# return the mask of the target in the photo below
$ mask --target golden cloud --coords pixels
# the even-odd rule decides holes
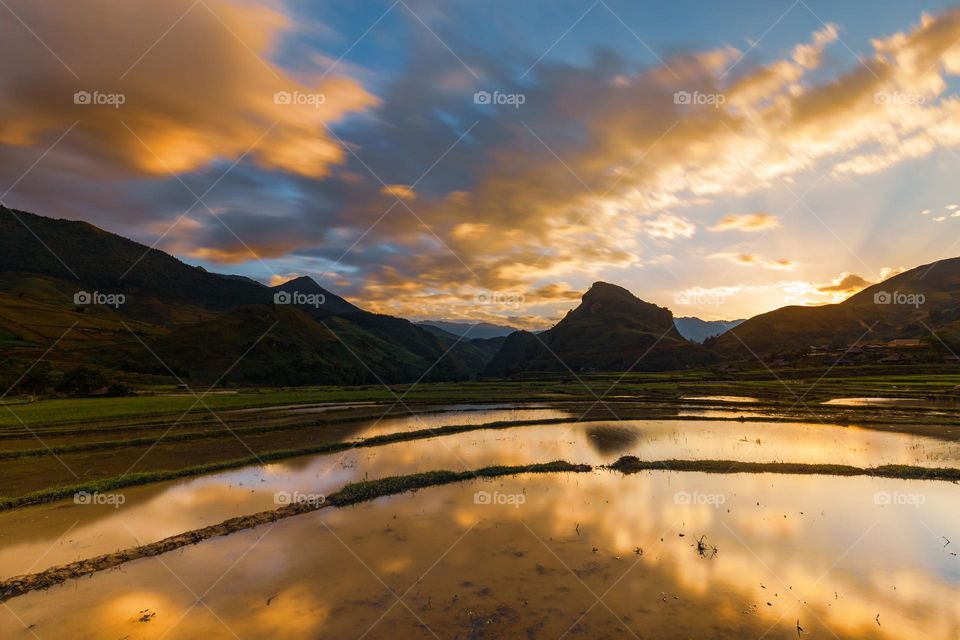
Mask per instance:
[[[960,99],[947,95],[946,76],[960,73],[960,11],[924,16],[915,27],[872,42],[873,52],[840,75],[824,80],[820,71],[826,47],[837,40],[838,28],[828,24],[782,58],[760,67],[736,66],[743,53],[730,47],[678,56],[661,66],[611,77],[558,63],[536,81],[532,75],[522,125],[505,115],[487,139],[480,125],[462,144],[471,146],[468,186],[458,179],[455,190],[414,193],[402,184],[364,188],[367,177],[343,172],[341,186],[363,190],[363,197],[345,203],[348,221],[335,231],[353,239],[372,225],[397,196],[403,202],[368,235],[364,243],[389,242],[394,252],[380,260],[367,257],[363,245],[348,257],[360,263],[361,298],[385,310],[414,315],[432,301],[468,305],[473,290],[535,291],[546,283],[662,261],[651,248],[692,237],[699,221],[664,212],[757,192],[823,164],[833,164],[833,177],[879,171],[940,148],[960,145]],[[276,6],[211,0],[193,6],[186,0],[91,0],[47,10],[28,0],[9,0],[11,6],[71,68],[67,69],[13,19],[0,23],[0,56],[19,61],[0,70],[0,145],[44,147],[76,120],[80,124],[61,143],[73,154],[98,161],[108,169],[152,176],[200,168],[218,158],[248,157],[260,166],[308,176],[326,176],[348,153],[326,130],[327,125],[379,104],[356,80],[346,77],[296,78],[270,61],[280,39],[296,27]],[[304,232],[278,240],[245,238],[258,256],[269,257],[322,244]],[[251,260],[245,246],[191,246],[184,236],[185,254],[221,262]],[[740,265],[784,271],[798,268],[797,262],[743,253],[713,254]],[[724,217],[713,230],[757,231],[777,222],[759,213]],[[73,104],[76,90],[124,96],[123,106]],[[688,104],[676,100],[680,91],[714,98],[711,104]],[[818,285],[803,281],[804,292]],[[406,208],[416,211],[415,225]]]
[[[196,170],[216,159],[237,159],[246,154],[261,167],[316,177],[326,175],[332,165],[342,162],[346,152],[327,132],[326,125],[378,103],[357,81],[339,75],[299,81],[269,61],[279,39],[293,29],[290,19],[273,6],[212,0],[192,4],[187,0],[93,0],[58,4],[56,8],[26,0],[10,0],[10,8],[44,40],[39,43],[25,27],[13,18],[0,22],[0,57],[18,63],[4,65],[0,78],[4,98],[0,102],[0,143],[15,146],[45,145],[75,122],[77,126],[60,145],[115,172],[160,175]]]
[[[654,238],[673,240],[677,238],[689,238],[693,236],[696,229],[695,225],[680,217],[666,214],[661,214],[654,219],[646,222],[645,227],[647,234]]]
[[[748,214],[735,214],[727,215],[720,219],[710,230],[719,232],[733,230],[748,232],[756,232],[774,228],[780,225],[776,217],[768,213],[759,212]]]
[[[394,184],[392,185],[385,185],[381,190],[381,194],[404,200],[413,200],[415,197],[414,187],[406,185]]]
[[[818,287],[818,291],[826,293],[837,293],[850,294],[855,293],[875,283],[868,280],[859,275],[850,273],[843,273],[831,283]]]
[[[772,260],[765,259],[755,254],[730,252],[713,253],[710,257],[712,258],[725,260],[738,265],[752,267],[756,266],[772,270],[792,270],[796,268],[797,264],[790,260],[783,258]]]
[[[445,198],[423,201],[416,211],[486,287],[511,286],[641,263],[641,256],[657,260],[642,238],[672,241],[693,236],[697,223],[662,210],[709,201],[717,196],[749,194],[844,154],[852,158],[833,167],[834,174],[870,171],[928,153],[939,144],[960,144],[960,104],[949,98],[933,101],[944,86],[930,78],[956,69],[953,57],[936,67],[937,56],[946,53],[951,34],[960,40],[960,9],[924,20],[914,30],[874,44],[876,54],[832,80],[820,81],[809,77],[821,64],[825,48],[838,39],[838,27],[829,24],[791,52],[791,57],[724,78],[740,53],[728,48],[667,60],[678,78],[659,67],[597,86],[583,74],[571,74],[560,87],[551,87],[551,96],[584,131],[583,142],[569,147],[549,136],[550,124],[524,120],[537,137],[520,127],[516,135],[491,151],[475,186]],[[776,227],[776,217],[759,212],[723,217],[713,230],[759,231]],[[750,254],[721,254],[736,264],[786,272],[800,266],[788,258],[768,259]],[[927,96],[925,104],[907,106],[883,102],[884,91],[909,89]],[[701,106],[676,103],[677,91],[726,96],[725,103]],[[449,279],[449,271],[429,269],[418,274]],[[958,131],[935,141],[932,132],[948,132],[954,127]],[[916,63],[910,52],[930,63],[926,69]],[[435,264],[450,264],[448,257],[439,257]],[[434,288],[443,286],[439,279],[428,283]],[[871,149],[857,158],[857,149]]]

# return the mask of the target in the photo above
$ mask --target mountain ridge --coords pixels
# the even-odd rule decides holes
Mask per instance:
[[[699,344],[687,339],[680,327],[692,319],[714,330],[721,326],[694,318],[675,318],[669,309],[642,300],[621,285],[596,281],[554,327],[535,333],[495,325],[446,323],[467,335],[456,335],[434,324],[368,312],[303,275],[271,287],[244,276],[214,273],[187,264],[171,255],[84,222],[50,218],[0,207],[0,367],[23,370],[32,361],[45,356],[62,371],[81,364],[94,364],[145,380],[174,373],[188,379],[215,382],[226,369],[229,384],[356,384],[459,380],[482,376],[508,376],[521,372],[668,371],[770,357],[798,357],[812,349],[848,350],[862,342],[921,341],[937,349],[960,350],[960,257],[941,260],[905,271],[834,304],[815,307],[789,306],[754,316]],[[124,298],[119,304],[89,304],[90,292]],[[501,334],[474,337],[470,325]]]
[[[922,339],[960,346],[960,258],[947,258],[913,268],[868,287],[839,303],[819,306],[786,306],[753,317],[714,339],[708,340],[706,344],[724,356],[733,357],[766,356],[825,346],[845,348],[860,342],[883,342],[900,339]]]
[[[80,364],[94,364],[135,376],[166,376],[172,370],[180,377],[212,383],[229,369],[230,382],[241,384],[345,384],[469,379],[485,365],[499,344],[480,340],[454,340],[435,335],[404,319],[365,311],[305,276],[271,287],[247,278],[212,273],[186,264],[166,253],[86,223],[0,208],[0,347],[0,361],[21,369],[50,349],[49,357],[64,371]],[[88,303],[94,293],[123,301],[112,306]],[[31,318],[46,317],[42,332],[31,329]]]
[[[684,339],[677,330],[670,310],[642,300],[623,287],[598,280],[583,294],[580,305],[570,311],[553,327],[537,335],[522,331],[510,335],[484,372],[491,375],[510,375],[524,371],[659,371],[710,363],[715,359],[707,350]]]
[[[483,322],[428,320],[415,321],[414,324],[428,328],[432,327],[456,337],[487,338],[505,337],[518,330],[514,327]]]

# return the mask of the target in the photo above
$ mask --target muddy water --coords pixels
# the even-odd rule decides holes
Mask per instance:
[[[107,638],[283,637],[288,638],[573,638],[796,638],[798,621],[806,637],[880,638],[960,638],[960,562],[940,536],[960,541],[957,487],[948,483],[852,478],[757,475],[714,476],[660,472],[629,476],[599,471],[581,475],[526,476],[428,489],[342,510],[326,510],[222,538],[11,601],[0,612],[0,637],[30,637],[24,624],[40,637]],[[693,543],[702,536],[706,549],[702,555]]]
[[[681,399],[687,400],[710,401],[729,403],[756,403],[760,402],[759,398],[748,396],[718,395],[705,395],[703,396],[685,396]]]
[[[508,404],[501,408],[492,408],[488,405],[458,405],[454,408],[438,413],[425,413],[399,417],[393,417],[361,423],[356,437],[370,437],[385,434],[438,428],[451,425],[475,425],[496,422],[514,422],[530,420],[567,419],[575,420],[580,416],[574,411],[542,407],[509,408]]]
[[[824,405],[858,407],[899,407],[904,408],[951,409],[955,410],[960,408],[960,402],[955,398],[939,399],[902,398],[880,397],[845,397],[843,398],[836,398],[820,403]]]
[[[960,467],[960,443],[898,433],[818,425],[689,421],[627,421],[623,422],[571,423],[480,431],[369,448],[359,448],[337,454],[297,458],[263,466],[254,466],[191,479],[125,489],[105,496],[103,504],[74,504],[73,499],[0,514],[0,577],[10,577],[160,539],[236,516],[277,507],[277,501],[300,494],[328,494],[353,481],[440,469],[463,470],[495,464],[517,465],[561,459],[598,465],[609,463],[628,453],[648,460],[677,459],[723,459],[763,462],[776,461],[847,464],[864,467],[890,463]],[[120,495],[124,504],[115,504]]]

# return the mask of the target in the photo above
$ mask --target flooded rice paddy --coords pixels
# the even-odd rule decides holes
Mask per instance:
[[[24,635],[13,616],[31,625],[41,637],[193,638],[197,637],[386,638],[638,637],[795,638],[797,624],[813,637],[866,638],[956,638],[960,632],[960,563],[939,536],[956,529],[956,487],[944,484],[857,478],[652,473],[625,477],[608,470],[585,475],[527,476],[433,488],[341,510],[328,509],[221,538],[55,588],[13,599],[0,623],[2,637]],[[909,503],[898,496],[923,496]]]
[[[589,474],[524,475],[431,488],[342,509],[329,508],[198,544],[10,600],[0,612],[0,637],[169,638],[220,637],[389,638],[824,637],[855,638],[960,638],[959,487],[947,482],[828,476],[730,475],[652,471],[629,476],[598,467]],[[960,467],[960,442],[923,435],[819,424],[684,420],[572,421],[481,430],[290,460],[122,490],[123,504],[77,504],[70,500],[0,513],[0,578],[23,574],[160,539],[306,496],[327,496],[350,482],[442,469],[459,471],[497,464],[518,465],[561,459],[600,467],[628,454],[647,460],[717,460]],[[501,421],[573,418],[567,411],[542,408],[504,408],[481,411],[471,407],[460,412],[388,419],[371,426],[379,433]]]

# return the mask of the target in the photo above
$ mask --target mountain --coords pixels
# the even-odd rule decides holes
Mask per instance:
[[[707,341],[706,345],[725,357],[747,357],[794,353],[817,347],[847,348],[857,342],[885,342],[898,339],[920,339],[939,344],[938,338],[950,345],[960,345],[960,258],[952,258],[917,267],[869,287],[840,303],[815,307],[789,306],[756,316],[714,339]]]
[[[0,272],[22,272],[73,281],[91,291],[127,293],[130,298],[157,298],[209,309],[225,309],[239,304],[268,303],[272,300],[269,288],[250,279],[226,277],[187,265],[168,254],[106,231],[85,222],[49,218],[25,212],[0,207]]]
[[[960,258],[943,260],[896,275],[839,303],[817,307],[790,306],[753,317],[698,345],[683,337],[700,338],[696,331],[721,331],[723,325],[692,318],[674,318],[670,310],[642,301],[622,287],[598,281],[582,296],[581,303],[552,328],[537,334],[484,324],[467,333],[464,324],[439,321],[417,324],[402,318],[368,312],[305,276],[271,287],[245,277],[213,273],[186,264],[168,254],[79,221],[57,220],[0,207],[0,383],[12,384],[28,373],[35,389],[49,372],[51,381],[81,364],[100,365],[119,379],[154,384],[181,378],[189,382],[246,385],[364,384],[466,380],[480,375],[499,376],[522,372],[667,371],[743,359],[845,349],[859,342],[885,343],[897,339],[918,339],[942,351],[940,341],[960,352]],[[31,366],[42,358],[42,365],[31,373]]]
[[[306,276],[302,276],[285,282],[271,288],[272,298],[274,303],[285,298],[276,296],[280,293],[286,293],[290,304],[307,309],[313,308],[321,315],[338,315],[358,313],[365,313],[363,310],[321,287],[311,278]]]
[[[729,321],[725,320],[706,321],[696,317],[677,317],[675,320],[675,325],[680,334],[687,340],[701,344],[708,338],[719,336],[728,330],[744,322],[743,319]]]
[[[470,322],[427,320],[414,323],[430,331],[437,329],[447,334],[455,336],[466,336],[470,338],[490,338],[505,337],[516,331],[516,328],[482,322]]]
[[[81,364],[96,364],[132,378],[170,377],[170,371],[189,381],[212,383],[228,372],[224,383],[263,385],[386,383],[469,379],[485,367],[503,340],[466,339],[437,335],[402,318],[370,313],[327,290],[308,277],[300,277],[271,288],[246,277],[216,274],[186,264],[168,254],[83,222],[54,219],[0,207],[0,372],[22,370],[42,355],[60,373]],[[108,296],[108,304],[87,304],[83,297]]]
[[[491,375],[509,375],[522,371],[591,371],[657,371],[684,368],[713,361],[713,356],[705,349],[684,339],[677,330],[670,310],[641,300],[622,287],[597,281],[582,297],[580,306],[569,312],[555,327],[536,335],[523,331],[510,334],[484,373]]]

